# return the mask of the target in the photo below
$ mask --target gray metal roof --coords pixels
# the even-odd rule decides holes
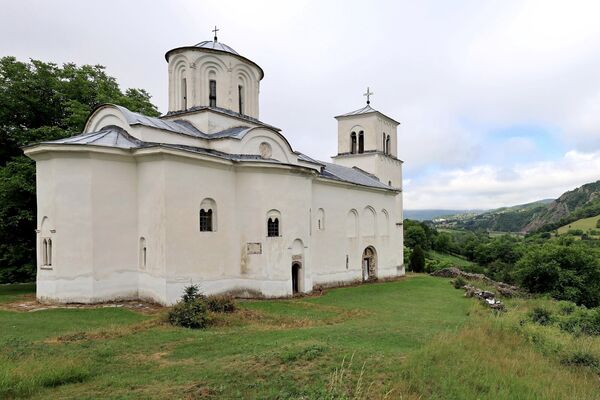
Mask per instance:
[[[236,112],[231,110],[220,107],[200,106],[196,106],[185,109],[187,110],[170,111],[166,114],[167,116],[180,115],[184,115],[188,113],[193,112],[208,110],[213,111],[237,118],[259,125],[272,129],[276,131],[281,131],[281,129],[265,123],[255,118],[242,114]]]
[[[399,122],[377,110],[373,109],[368,103],[366,106],[360,109],[344,114],[339,115],[334,118],[362,115],[372,113],[378,113],[388,119],[398,124],[400,124]]]
[[[391,189],[391,187],[381,182],[373,176],[355,167],[351,168],[342,166],[336,164],[321,162],[325,166],[320,175],[325,178],[352,183],[364,186],[386,189]]]
[[[133,137],[120,127],[111,125],[105,127],[100,131],[82,134],[52,141],[42,142],[42,144],[90,145],[124,149],[132,149],[157,147],[170,148],[200,154],[212,156],[232,161],[256,161],[260,162],[282,164],[279,160],[271,159],[263,159],[260,155],[236,154],[231,154],[207,148],[183,145],[144,142]],[[298,159],[322,165],[320,176],[327,179],[351,183],[363,186],[386,189],[392,188],[382,183],[372,175],[355,167],[351,168],[315,160],[299,152]],[[238,135],[249,128],[233,128],[226,134],[230,136]]]
[[[203,41],[193,46],[195,47],[202,48],[206,48],[221,51],[231,53],[236,55],[240,55],[236,51],[229,46],[223,43],[217,42],[219,41]]]
[[[159,118],[151,117],[131,111],[122,106],[116,105],[114,106],[119,109],[125,117],[129,125],[135,125],[137,124],[159,129],[165,130],[190,136],[206,138],[209,136],[202,132],[186,121],[178,120],[163,120]]]
[[[86,133],[52,141],[41,142],[45,144],[66,144],[91,145],[120,148],[125,149],[137,148],[144,147],[145,143],[129,135],[126,131],[119,127],[110,125],[105,127],[101,130],[96,132]]]
[[[360,109],[344,114],[337,116],[340,117],[356,115],[365,114],[374,112],[378,112],[369,105],[367,104],[366,106]]]

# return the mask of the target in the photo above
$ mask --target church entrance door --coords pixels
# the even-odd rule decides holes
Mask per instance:
[[[298,263],[293,263],[292,266],[292,293],[295,294],[299,292],[300,290],[299,281],[300,283],[300,273],[301,265]]]
[[[377,259],[375,250],[371,245],[364,250],[362,260],[362,269],[363,281],[367,281],[369,280],[376,279],[377,275],[377,264],[376,266]]]

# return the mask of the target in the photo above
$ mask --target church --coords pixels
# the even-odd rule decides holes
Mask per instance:
[[[197,285],[204,294],[230,293],[242,297],[283,297],[310,292],[316,287],[328,287],[400,276],[404,274],[403,256],[402,161],[397,158],[397,121],[371,107],[368,88],[366,106],[338,116],[338,152],[330,162],[319,161],[293,149],[282,130],[260,120],[260,83],[265,75],[261,67],[222,42],[215,39],[167,51],[169,99],[168,113],[158,118],[145,116],[114,104],[103,104],[92,111],[81,135],[26,146],[23,152],[37,163],[37,297],[40,302],[87,303],[138,298],[168,305],[177,302],[186,286]]]

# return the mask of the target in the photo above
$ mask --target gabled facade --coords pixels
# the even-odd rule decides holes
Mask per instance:
[[[160,118],[147,117],[116,105],[102,105],[92,112],[81,135],[26,147],[24,153],[36,161],[38,209],[38,255],[37,296],[40,301],[86,303],[120,299],[148,299],[168,305],[178,300],[185,286],[196,283],[206,294],[227,292],[250,297],[276,297],[311,291],[317,285],[331,286],[353,281],[393,277],[403,274],[401,164],[395,153],[397,123],[377,112],[337,117],[340,124],[340,150],[333,163],[320,162],[294,150],[280,130],[259,120],[259,84],[264,74],[258,65],[216,40],[167,52],[169,76],[169,112]],[[364,152],[353,154],[344,141],[358,125],[366,137]],[[383,129],[390,134],[387,147],[381,147],[372,136]]]

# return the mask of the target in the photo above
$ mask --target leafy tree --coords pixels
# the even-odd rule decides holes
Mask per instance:
[[[568,300],[590,307],[600,306],[600,252],[596,249],[591,248],[583,243],[572,244],[567,246],[549,242],[542,245],[530,248],[516,264],[517,274],[521,284],[530,291],[536,293],[548,293],[558,300]]]
[[[423,250],[420,245],[416,245],[413,250],[410,256],[409,263],[409,269],[414,272],[424,272],[425,268],[425,255]]]
[[[55,64],[34,60],[26,63],[18,61],[13,57],[2,57],[0,61],[0,283],[33,280],[35,272],[35,231],[36,225],[35,164],[23,155],[21,147],[28,144],[70,136],[82,131],[87,117],[94,108],[103,103],[115,103],[150,116],[159,116],[158,110],[150,101],[150,96],[144,89],[128,89],[123,93],[114,78],[107,75],[103,66],[65,64],[61,67]]]

